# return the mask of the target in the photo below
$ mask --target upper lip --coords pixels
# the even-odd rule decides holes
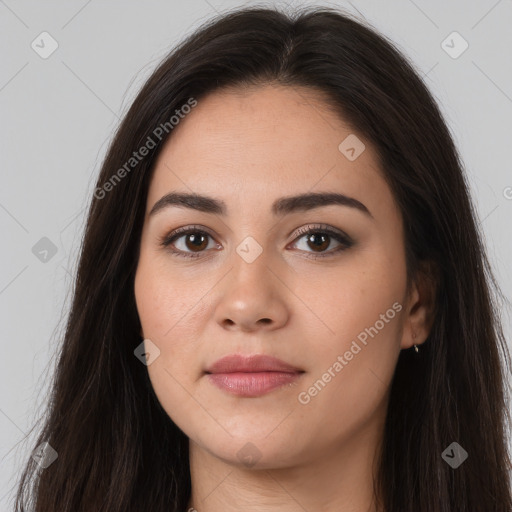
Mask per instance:
[[[206,369],[206,373],[226,373],[243,372],[247,373],[271,371],[276,372],[294,373],[303,372],[302,370],[274,357],[266,355],[253,355],[247,356],[239,354],[234,354],[223,357]]]

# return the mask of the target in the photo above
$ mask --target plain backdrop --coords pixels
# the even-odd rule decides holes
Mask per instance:
[[[244,2],[217,0],[157,1],[104,1],[92,0],[48,2],[0,0],[0,149],[1,161],[0,226],[2,242],[0,273],[1,338],[2,342],[0,404],[0,512],[12,510],[11,498],[23,461],[30,453],[30,444],[23,443],[33,424],[46,403],[55,354],[70,301],[70,289],[87,206],[110,137],[144,80],[172,47],[210,17],[239,6],[275,5],[287,8],[285,2]],[[510,159],[512,124],[512,1],[508,0],[429,0],[355,0],[351,2],[319,2],[314,5],[340,6],[366,20],[395,43],[413,62],[438,101],[463,158],[490,258],[503,291],[508,298],[512,295],[512,244],[510,227],[512,218],[512,177]],[[511,340],[510,311],[502,309],[507,339]],[[292,0],[290,8],[313,3]]]

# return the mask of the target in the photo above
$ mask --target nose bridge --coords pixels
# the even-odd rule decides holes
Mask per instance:
[[[247,236],[236,247],[232,255],[232,259],[231,286],[237,287],[238,292],[251,293],[251,287],[253,295],[256,293],[260,294],[269,295],[274,287],[274,283],[272,283],[272,273],[269,268],[272,264],[272,259],[271,249],[260,244],[256,239],[251,236]]]

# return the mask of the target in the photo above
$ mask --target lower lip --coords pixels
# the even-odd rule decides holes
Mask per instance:
[[[269,371],[265,372],[244,373],[240,372],[230,373],[207,374],[212,383],[221,389],[238,396],[249,397],[253,397],[260,396],[282,386],[295,382],[301,375],[301,373],[292,373]]]

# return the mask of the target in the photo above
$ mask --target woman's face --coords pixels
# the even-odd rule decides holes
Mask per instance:
[[[406,265],[401,216],[380,171],[377,156],[369,142],[349,128],[307,89],[268,86],[250,91],[219,91],[201,100],[180,122],[158,157],[150,185],[135,282],[136,301],[148,353],[159,354],[147,367],[156,394],[167,414],[198,447],[228,463],[277,467],[309,461],[383,430],[389,387],[400,350],[413,345],[413,294],[406,296]],[[206,372],[216,361],[230,355],[269,355],[282,361],[294,369],[269,365],[220,367],[212,376]],[[152,214],[153,207],[167,194],[191,194],[212,199],[198,201],[162,201]],[[192,233],[172,235],[180,228],[190,228]]]

